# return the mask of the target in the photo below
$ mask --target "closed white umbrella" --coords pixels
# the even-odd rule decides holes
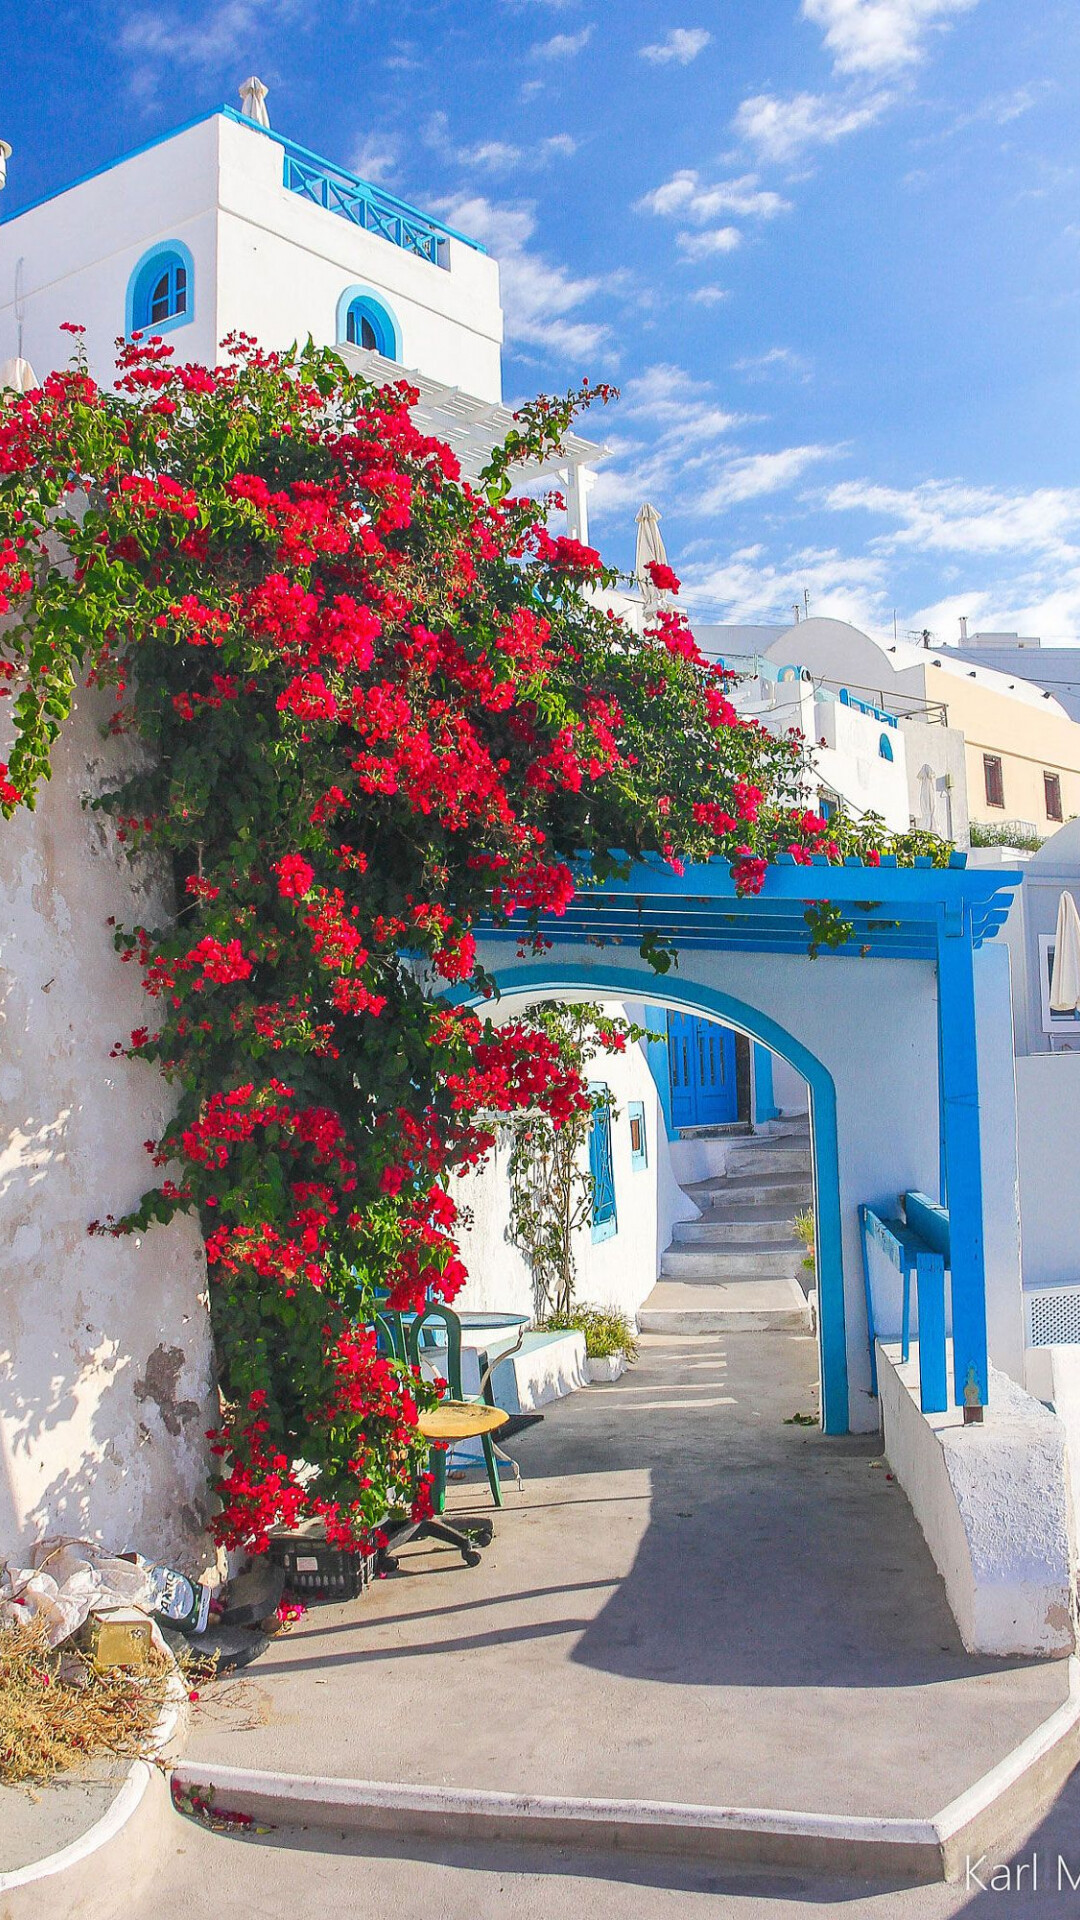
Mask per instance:
[[[20,356],[0,362],[0,391],[9,390],[18,393],[26,393],[38,387],[39,383],[30,363]]]
[[[666,548],[660,529],[660,516],[651,504],[644,502],[636,517],[636,523],[638,528],[635,557],[635,576],[642,590],[646,609],[654,608],[659,602],[660,595],[647,570],[650,562],[667,564]]]
[[[1050,994],[1051,1011],[1057,1013],[1070,1013],[1080,1008],[1080,913],[1071,894],[1063,890],[1059,901]]]
[[[270,123],[267,109],[265,103],[268,91],[265,85],[256,76],[251,76],[244,82],[239,90],[242,114],[261,127],[269,129]]]
[[[12,153],[11,144],[0,138],[0,190],[6,185],[7,163]]]

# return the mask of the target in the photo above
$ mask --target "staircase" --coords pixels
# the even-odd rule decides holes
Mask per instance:
[[[769,1330],[810,1331],[811,1315],[804,1287],[811,1277],[801,1264],[804,1250],[792,1231],[793,1215],[812,1204],[811,1155],[808,1122],[803,1118],[772,1123],[770,1133],[751,1136],[730,1149],[726,1173],[687,1186],[684,1191],[701,1209],[700,1218],[675,1224],[673,1240],[662,1257],[659,1281],[638,1314],[641,1329],[648,1332],[701,1333]]]

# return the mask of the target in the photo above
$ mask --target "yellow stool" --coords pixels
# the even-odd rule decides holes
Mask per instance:
[[[418,1429],[423,1436],[433,1442],[445,1442],[450,1444],[498,1431],[507,1423],[510,1417],[505,1410],[484,1402],[470,1402],[444,1398],[435,1408],[421,1413],[418,1420]]]

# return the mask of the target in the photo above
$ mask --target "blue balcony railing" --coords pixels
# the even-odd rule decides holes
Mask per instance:
[[[282,141],[284,188],[433,265],[450,268],[449,241],[453,238],[484,252],[480,244],[423,214],[379,188],[288,141]]]

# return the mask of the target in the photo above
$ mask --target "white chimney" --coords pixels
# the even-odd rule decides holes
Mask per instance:
[[[12,152],[12,146],[0,138],[0,191],[6,186],[7,162]]]
[[[242,85],[239,90],[242,114],[258,126],[269,129],[270,123],[265,103],[268,91],[265,85],[256,76],[251,76]]]
[[[966,616],[959,616],[960,636],[960,644],[962,647],[966,645],[968,640],[968,621]]]

